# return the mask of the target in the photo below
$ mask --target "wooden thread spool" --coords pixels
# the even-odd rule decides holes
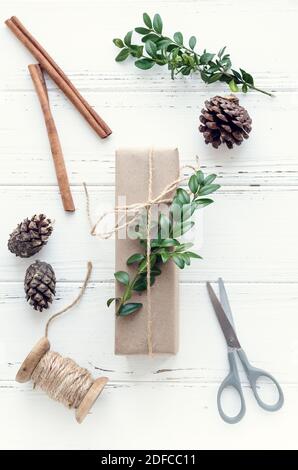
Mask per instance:
[[[50,344],[49,340],[45,337],[40,339],[27,356],[23,362],[16,376],[16,381],[20,383],[28,382],[31,378],[33,372],[43,357],[50,349]],[[79,405],[76,409],[75,413],[76,419],[78,423],[82,423],[82,422],[90,410],[105,386],[108,381],[108,377],[99,377],[101,378],[94,379],[94,381]]]
[[[64,358],[53,351],[49,355],[50,347],[50,343],[48,339],[48,334],[49,326],[52,321],[76,305],[81,299],[84,294],[92,272],[92,263],[88,262],[85,280],[77,297],[67,306],[60,311],[51,316],[48,320],[45,327],[45,336],[40,339],[27,356],[23,362],[16,376],[16,381],[22,383],[27,382],[32,378],[34,385],[40,386],[50,397],[65,404],[70,408],[75,408],[75,414],[77,422],[81,423],[84,419],[102,391],[108,381],[108,377],[101,377],[94,380],[90,373],[76,364],[73,360]],[[54,356],[56,362],[49,362],[49,357]],[[34,372],[36,372],[36,377],[32,377]],[[60,363],[61,369],[57,368]],[[73,387],[71,389],[66,387]]]

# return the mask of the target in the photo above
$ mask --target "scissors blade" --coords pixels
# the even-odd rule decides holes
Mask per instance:
[[[224,335],[228,346],[232,348],[241,348],[241,346],[238,339],[233,327],[230,322],[225,312],[214,291],[210,283],[207,281],[207,287],[210,299],[212,304],[218,320]]]
[[[232,312],[227,294],[225,287],[224,282],[222,278],[218,278],[219,290],[219,294],[220,302],[229,320],[235,331],[236,331],[234,322]]]

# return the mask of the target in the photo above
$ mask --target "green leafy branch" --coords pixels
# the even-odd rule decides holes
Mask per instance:
[[[195,223],[191,218],[195,211],[211,204],[214,200],[204,197],[220,189],[220,185],[213,183],[217,175],[211,174],[205,177],[202,171],[198,171],[190,177],[188,182],[189,192],[182,188],[178,188],[169,209],[169,216],[162,213],[159,214],[157,223],[151,225],[150,232],[154,230],[155,238],[150,239],[150,285],[154,284],[156,279],[162,272],[162,266],[171,260],[181,269],[190,265],[192,259],[197,258],[202,258],[197,253],[188,250],[194,245],[191,243],[182,243],[177,239],[183,235],[193,227]],[[134,253],[126,262],[128,266],[135,267],[135,273],[132,275],[125,271],[119,271],[114,274],[115,278],[124,288],[123,293],[121,297],[111,298],[106,302],[109,307],[114,300],[116,303],[116,314],[122,316],[127,316],[143,307],[141,302],[128,302],[134,293],[140,293],[147,290],[147,260],[146,256],[147,242],[146,234],[147,230],[147,213],[141,219],[137,226],[137,233],[142,251]]]
[[[125,36],[123,40],[119,38],[113,40],[114,44],[121,49],[115,60],[119,62],[126,60],[130,56],[135,58],[135,66],[144,70],[151,69],[154,65],[167,66],[171,73],[172,78],[179,74],[188,75],[198,72],[205,83],[210,84],[218,81],[227,83],[232,92],[237,92],[241,89],[245,94],[250,88],[273,97],[273,94],[258,88],[254,84],[254,80],[251,74],[240,68],[239,71],[232,69],[232,65],[230,55],[226,53],[226,47],[224,47],[216,54],[207,52],[205,48],[201,54],[195,51],[197,40],[196,36],[191,36],[186,47],[182,32],[176,32],[172,38],[162,35],[163,23],[159,14],[155,14],[152,20],[148,14],[144,12],[143,16],[144,26],[134,28],[134,31],[142,36],[142,45],[138,44],[132,44],[132,39],[133,31],[129,31]]]

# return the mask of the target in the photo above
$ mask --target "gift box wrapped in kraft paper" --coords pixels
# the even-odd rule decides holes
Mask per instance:
[[[115,353],[123,355],[136,354],[176,354],[178,349],[178,319],[179,299],[178,270],[172,261],[161,266],[162,272],[150,290],[150,317],[149,319],[147,290],[139,294],[135,293],[130,301],[143,303],[143,307],[129,316],[122,316],[116,315],[115,336]],[[125,206],[137,203],[146,203],[148,199],[148,188],[150,179],[151,199],[162,193],[166,186],[176,180],[179,176],[179,154],[176,148],[163,149],[153,148],[136,149],[130,148],[124,148],[116,151],[116,207],[120,201],[125,201]],[[132,239],[117,232],[116,237],[116,271],[134,271],[126,263],[127,259],[133,254],[140,251],[140,245],[139,240]],[[116,297],[120,297],[123,292],[123,287],[116,281]],[[168,198],[173,198],[174,192],[166,194]]]

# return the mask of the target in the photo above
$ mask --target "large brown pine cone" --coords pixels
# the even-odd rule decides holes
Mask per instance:
[[[42,311],[43,309],[47,309],[52,302],[55,295],[55,290],[56,280],[54,271],[50,264],[38,260],[31,264],[28,268],[26,272],[24,286],[27,300],[30,304],[36,310]]]
[[[199,131],[203,133],[206,145],[207,144],[211,143],[214,148],[218,148],[222,143],[226,144],[228,148],[233,148],[233,144],[240,145],[244,139],[248,139],[251,128],[252,121],[248,113],[245,108],[239,105],[239,101],[237,97],[233,95],[230,96],[224,97],[216,96],[205,102],[206,109],[202,109],[200,119],[202,125],[199,126]]]
[[[17,227],[10,235],[8,245],[9,250],[17,256],[24,258],[30,257],[39,252],[46,243],[53,230],[52,223],[43,213],[39,215],[35,215],[30,219],[27,218],[20,223]]]

